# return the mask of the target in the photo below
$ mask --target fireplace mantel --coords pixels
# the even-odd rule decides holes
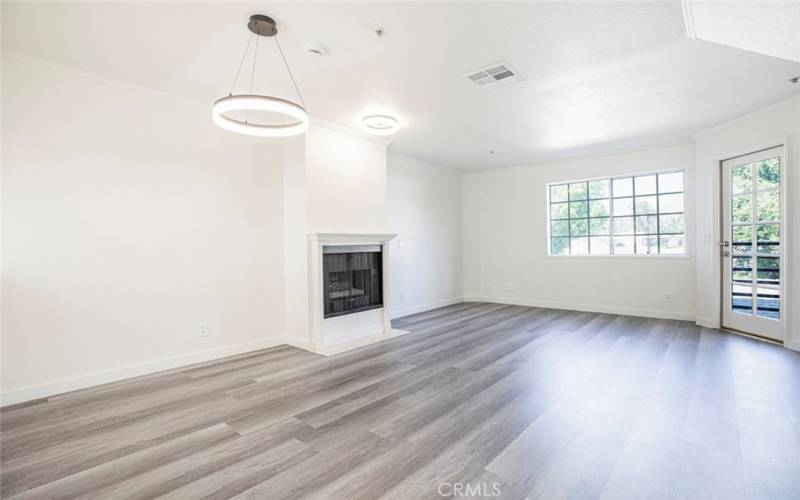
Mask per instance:
[[[389,242],[397,236],[396,234],[362,234],[340,233],[310,233],[309,238],[312,243],[316,242],[323,245],[330,244],[373,244],[377,243],[384,244]]]
[[[310,350],[325,355],[334,354],[380,341],[407,332],[392,330],[389,314],[389,275],[390,243],[397,234],[341,233],[310,233],[309,244],[310,340]],[[382,247],[382,280],[383,304],[381,308],[370,311],[359,312],[338,318],[324,318],[323,263],[323,247],[337,245],[377,245]],[[343,328],[346,334],[344,339],[340,338]]]

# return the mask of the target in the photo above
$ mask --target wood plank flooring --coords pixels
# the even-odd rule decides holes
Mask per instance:
[[[396,320],[394,326],[412,334],[329,358],[283,346],[35,401],[2,409],[0,490],[3,498],[159,498],[348,499],[507,498],[511,499],[800,498],[800,354],[771,345],[682,322],[482,303],[464,303]]]

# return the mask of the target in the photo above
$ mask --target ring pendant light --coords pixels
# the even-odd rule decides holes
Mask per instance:
[[[215,101],[212,110],[213,121],[220,127],[230,131],[242,134],[261,137],[285,137],[302,134],[308,129],[309,116],[301,93],[278,40],[276,22],[266,15],[252,15],[247,28],[253,33],[247,43],[229,95]],[[273,37],[284,64],[300,100],[300,104],[276,97],[256,94],[252,92],[258,49],[258,37]],[[246,94],[232,94],[235,87],[254,35],[256,38],[250,84],[250,91]],[[254,123],[248,120],[250,112],[271,112],[288,118],[291,122],[282,124]],[[244,112],[245,119],[237,119],[225,114],[233,112]]]

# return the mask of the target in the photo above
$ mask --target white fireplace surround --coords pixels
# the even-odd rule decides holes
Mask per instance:
[[[332,355],[398,336],[409,332],[391,329],[389,301],[389,273],[390,243],[397,234],[357,234],[335,233],[310,233],[309,238],[309,257],[310,335],[309,350],[324,355]],[[323,261],[323,247],[338,245],[377,245],[381,245],[382,255],[382,286],[383,304],[381,308],[330,318],[324,318]]]

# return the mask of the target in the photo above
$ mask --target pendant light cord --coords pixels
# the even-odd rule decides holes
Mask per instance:
[[[248,40],[244,51],[241,58],[240,63],[236,72],[235,77],[233,83],[229,92],[229,96],[233,94],[234,89],[237,82],[250,45],[252,41],[254,34],[251,34]]]
[[[255,71],[257,63],[258,43],[258,38],[257,36],[254,50],[253,63],[251,74],[251,78],[249,90],[249,94],[253,94],[253,90]]]
[[[274,36],[277,46],[287,70],[288,73],[297,93],[303,107],[303,108],[307,108],[302,95],[295,79],[286,59],[285,55],[279,42],[277,35]]]

